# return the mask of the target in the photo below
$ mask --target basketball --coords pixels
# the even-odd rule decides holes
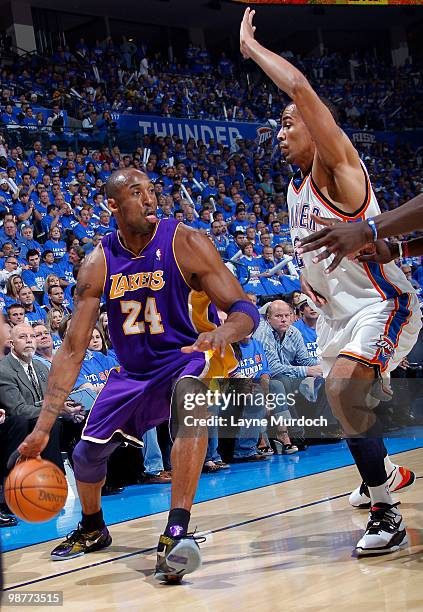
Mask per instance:
[[[4,490],[6,503],[15,515],[27,522],[36,523],[47,521],[56,516],[64,506],[66,502],[68,489],[65,474],[52,462],[40,459],[31,459],[17,463],[6,479]]]

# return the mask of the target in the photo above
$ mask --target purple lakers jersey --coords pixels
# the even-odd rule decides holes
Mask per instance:
[[[181,272],[175,255],[174,238],[180,224],[173,219],[163,219],[156,226],[153,236],[140,253],[136,254],[124,247],[117,232],[103,237],[102,244],[106,266],[106,271],[104,287],[111,340],[119,362],[127,372],[142,378],[154,374],[176,371],[192,358],[204,360],[203,376],[223,376],[235,368],[237,364],[230,346],[216,373],[211,366],[218,359],[217,355],[199,353],[185,354],[180,351],[181,347],[193,344],[200,332],[214,330],[217,321],[216,312],[205,293],[194,291],[186,282]]]

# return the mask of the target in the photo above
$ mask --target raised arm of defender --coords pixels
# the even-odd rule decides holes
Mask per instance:
[[[33,432],[25,439],[18,449],[21,454],[29,457],[38,455],[45,447],[48,441],[49,433],[71,390],[79,373],[81,365],[91,338],[93,329],[97,320],[105,273],[105,265],[101,247],[97,247],[86,259],[80,269],[74,298],[74,309],[69,329],[61,346],[54,357],[42,408]]]
[[[358,154],[350,141],[343,131],[339,128],[326,105],[322,102],[305,77],[301,72],[286,60],[260,45],[254,38],[255,28],[252,23],[255,12],[247,8],[241,24],[240,35],[240,44],[241,52],[245,58],[250,58],[255,61],[278,87],[290,96],[315,144],[316,150],[313,166],[313,176],[317,183],[325,184],[328,179],[331,198],[337,200],[341,193],[348,194],[346,202],[344,197],[342,201],[345,207],[346,212],[355,211],[364,199],[365,189],[365,183]]]

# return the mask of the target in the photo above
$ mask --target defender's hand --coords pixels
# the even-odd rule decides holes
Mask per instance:
[[[326,247],[322,253],[313,258],[313,263],[318,263],[335,254],[335,258],[325,272],[329,273],[336,269],[344,257],[355,253],[372,241],[373,235],[370,227],[365,222],[347,223],[334,219],[328,218],[322,218],[313,214],[312,213],[311,218],[317,224],[326,226],[325,228],[301,240],[297,248],[298,255]]]
[[[255,14],[255,10],[252,10],[248,7],[245,11],[241,24],[240,31],[240,51],[245,60],[249,58],[248,45],[250,42],[254,40],[254,34],[256,30],[256,27],[252,25],[252,21]]]

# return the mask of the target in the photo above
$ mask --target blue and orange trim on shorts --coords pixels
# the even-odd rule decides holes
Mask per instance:
[[[387,369],[390,360],[395,350],[398,346],[402,331],[409,321],[412,313],[410,309],[411,298],[411,294],[404,293],[394,298],[394,306],[386,323],[384,331],[380,340],[384,342],[392,350],[384,350],[383,346],[379,347],[376,352],[374,357],[370,359],[356,353],[347,351],[341,351],[338,356],[343,357],[357,361],[369,366],[377,367],[381,373]]]

